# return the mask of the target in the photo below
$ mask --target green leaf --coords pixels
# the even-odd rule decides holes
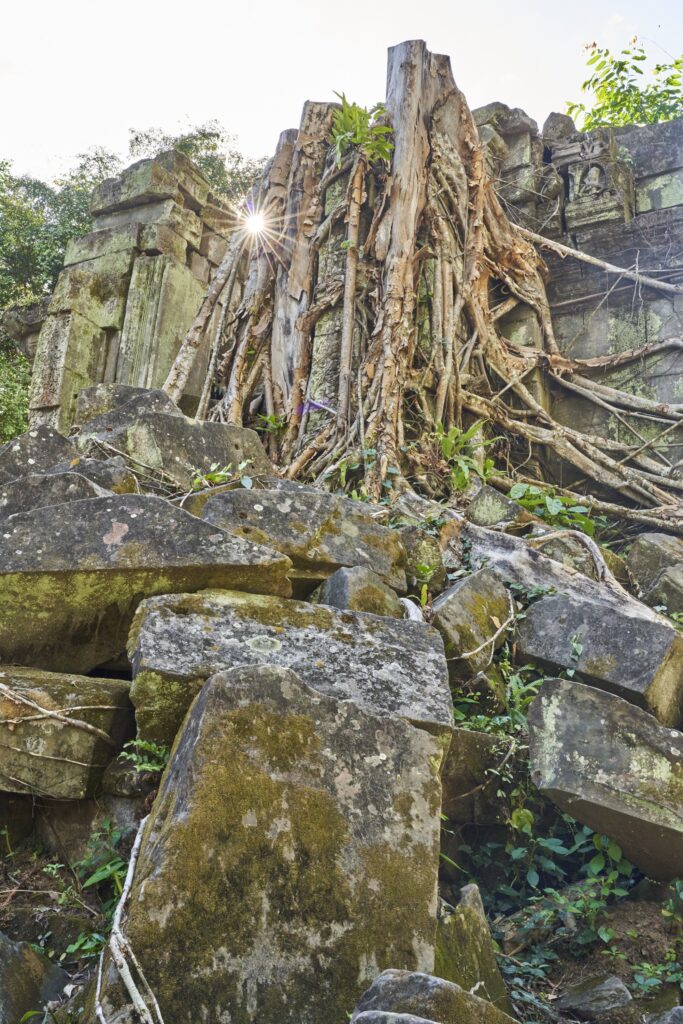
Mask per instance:
[[[526,878],[528,883],[531,887],[536,888],[540,880],[538,872],[534,868],[530,868],[527,873]]]

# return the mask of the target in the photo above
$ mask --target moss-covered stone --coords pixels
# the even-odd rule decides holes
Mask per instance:
[[[83,451],[89,450],[93,442],[106,442],[125,454],[143,473],[158,471],[184,489],[190,489],[196,470],[208,472],[212,466],[231,466],[236,474],[241,463],[248,462],[248,468],[244,472],[260,472],[270,474],[273,470],[257,435],[254,431],[227,424],[192,420],[185,417],[141,408],[139,402],[134,399],[129,403],[93,419],[83,426],[77,442]]]
[[[270,666],[236,669],[213,677],[197,699],[178,738],[145,832],[130,900],[127,935],[157,997],[165,1020],[193,1024],[198,1020],[229,1020],[235,1024],[343,1024],[363,988],[386,964],[397,963],[409,969],[432,970],[434,951],[440,793],[440,740],[401,721],[375,715],[349,701],[337,701],[305,686],[292,672]],[[105,971],[105,1012],[117,1008],[118,990]]]
[[[447,575],[438,539],[416,525],[408,525],[399,529],[398,533],[406,551],[406,571],[409,587],[419,592],[423,584],[426,584],[430,593],[438,595],[447,583]]]
[[[656,583],[661,573],[665,570],[679,564],[683,564],[683,539],[662,533],[643,533],[636,538],[630,549],[627,559],[628,569],[640,588],[646,595]]]
[[[68,472],[59,474],[29,474],[0,488],[0,518],[5,518],[12,515],[34,509],[97,497],[105,497],[108,492],[84,476],[77,473]]]
[[[363,994],[352,1017],[353,1024],[363,1024],[363,1014],[372,1010],[400,1014],[409,1014],[443,1024],[511,1024],[512,1018],[491,1003],[465,990],[453,982],[423,973],[413,973],[403,970],[386,970],[378,976],[372,986]]]
[[[14,943],[0,931],[0,1024],[16,1024],[29,1012],[42,1010],[46,1002],[59,996],[68,980],[67,974],[44,957],[39,956],[28,943]]]
[[[559,806],[585,824],[615,840],[628,858],[650,877],[666,881],[683,875],[683,733],[662,727],[653,716],[616,696],[576,682],[558,679],[546,681],[530,708],[532,778],[539,789]]]
[[[509,802],[506,796],[499,796],[499,772],[503,762],[511,768],[510,749],[512,742],[510,738],[466,729],[455,728],[445,761],[442,774],[443,796],[443,812],[450,824],[462,824],[495,825],[504,823],[509,815]]]
[[[0,484],[6,484],[28,474],[45,472],[57,463],[65,462],[79,458],[79,452],[65,437],[56,431],[47,427],[39,426],[30,430],[8,442],[0,448]]]
[[[241,489],[225,491],[209,498],[204,505],[201,516],[204,520],[258,543],[267,543],[291,558],[294,566],[293,579],[308,580],[313,585],[342,567],[361,566],[376,573],[383,582],[401,592],[406,591],[405,552],[398,533],[381,525],[363,504],[321,491],[252,491]]]
[[[455,908],[441,901],[438,916],[435,964],[435,974],[492,1003],[507,1013],[512,1013],[512,1007],[496,959],[494,947],[479,890],[476,885],[467,885],[461,889],[461,898]]]
[[[311,595],[311,601],[346,610],[368,612],[373,614],[397,618],[404,618],[404,610],[399,599],[394,591],[383,583],[381,579],[371,570],[361,566],[338,569]]]
[[[510,617],[510,600],[507,590],[498,577],[490,570],[483,569],[459,581],[436,599],[433,606],[433,624],[443,636],[451,681],[456,682],[467,679],[488,667],[495,651],[505,640],[504,624]]]
[[[207,591],[194,595],[178,595],[146,600],[139,608],[130,634],[129,654],[133,668],[132,696],[140,735],[161,742],[171,742],[193,698],[207,678],[218,670],[241,665],[274,664],[293,669],[316,691],[354,701],[379,713],[405,718],[439,734],[447,742],[452,722],[452,705],[441,639],[436,631],[422,622],[401,621],[365,613],[341,611],[328,606],[227,591]]]
[[[0,789],[10,792],[25,793],[57,799],[79,799],[92,794],[109,762],[133,732],[133,716],[128,694],[129,684],[123,681],[53,673],[31,668],[6,667],[0,674]]]
[[[286,557],[205,524],[160,498],[140,495],[115,495],[44,508],[9,518],[0,534],[0,657],[5,661],[67,671],[86,672],[123,652],[134,610],[145,595],[194,590],[209,585],[288,594],[291,588],[286,577],[291,564]]]
[[[645,615],[641,617],[628,605],[622,609],[612,602],[589,599],[577,593],[549,594],[532,603],[518,626],[514,655],[520,664],[531,662],[556,670],[569,669],[578,672],[584,680],[611,691],[652,712],[664,725],[677,726],[681,720],[681,707],[683,700],[683,639],[673,626]]]

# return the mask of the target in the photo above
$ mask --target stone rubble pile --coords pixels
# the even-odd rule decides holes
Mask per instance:
[[[669,619],[576,569],[564,548],[545,554],[505,531],[518,529],[522,513],[481,493],[466,519],[448,524],[439,541],[412,524],[391,529],[377,517],[378,508],[278,478],[253,431],[187,419],[161,392],[114,384],[80,392],[78,426],[70,439],[42,425],[0,449],[0,824],[15,836],[30,831],[71,851],[105,812],[132,829],[149,811],[121,918],[128,942],[168,1024],[213,1021],[268,1024],[375,1024],[504,1024],[512,1015],[477,888],[468,885],[455,908],[437,901],[442,812],[452,825],[505,825],[509,810],[488,785],[491,768],[511,755],[505,738],[454,727],[451,685],[490,708],[504,707],[504,683],[491,657],[514,629],[516,658],[574,674],[545,682],[530,712],[532,770],[538,788],[579,820],[614,837],[641,870],[660,880],[683,874],[682,641]],[[0,969],[0,1021],[10,1024],[57,995],[67,979],[0,933],[14,970]],[[101,978],[79,993],[80,1024],[133,1024],[131,996],[114,956],[105,954]],[[634,544],[630,568],[648,599],[681,552],[656,534]],[[173,747],[156,797],[119,754],[132,737]],[[434,602],[428,617],[407,615],[400,599],[418,590],[427,565]],[[197,492],[195,482],[215,464],[248,467],[223,484]],[[527,583],[530,571],[540,591],[518,621],[509,586]]]

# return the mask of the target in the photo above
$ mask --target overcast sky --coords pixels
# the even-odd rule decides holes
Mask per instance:
[[[2,5],[0,20],[0,158],[12,159],[16,171],[47,178],[66,169],[77,154],[97,144],[125,154],[129,129],[157,126],[173,132],[215,118],[237,136],[242,149],[254,157],[271,153],[280,130],[296,125],[305,99],[333,99],[334,89],[365,105],[384,97],[386,47],[409,38],[425,38],[431,50],[450,54],[456,80],[473,107],[498,99],[523,108],[541,123],[551,110],[564,110],[566,99],[577,99],[585,71],[582,44],[594,40],[619,50],[636,33],[654,55],[683,52],[683,4],[678,0],[633,0],[611,3],[606,0],[355,0],[239,0],[202,0],[180,3],[175,0],[13,0]]]

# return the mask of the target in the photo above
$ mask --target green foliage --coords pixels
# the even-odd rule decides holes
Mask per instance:
[[[75,167],[65,176],[49,184],[27,176],[14,176],[9,162],[0,160],[0,308],[13,304],[27,304],[50,292],[62,267],[66,244],[70,238],[87,233],[91,224],[89,209],[91,193],[96,184],[120,170],[120,162],[115,155],[99,149],[86,154],[81,154]]]
[[[6,346],[0,345],[0,444],[10,440],[28,428],[28,389],[30,378],[30,369],[27,360],[19,353]]]
[[[208,471],[194,469],[191,481],[191,488],[194,492],[229,483],[240,483],[242,487],[249,489],[253,486],[250,476],[242,475],[242,471],[250,464],[251,460],[247,459],[239,463],[235,470],[230,463],[220,468],[219,463],[212,463]]]
[[[647,962],[642,962],[635,966],[631,986],[636,995],[646,995],[651,994],[663,986],[676,985],[683,991],[683,968],[674,949],[667,951],[664,962],[654,964]]]
[[[269,434],[280,434],[286,427],[286,419],[283,415],[269,414],[270,415],[258,414],[255,429],[257,432]]]
[[[391,127],[383,122],[386,112],[385,107],[379,102],[371,108],[365,108],[348,101],[344,93],[335,93],[341,101],[341,109],[334,111],[331,134],[331,141],[335,148],[337,166],[341,166],[344,157],[348,151],[354,149],[361,153],[371,162],[383,161],[390,163],[393,144],[390,138],[392,131]]]
[[[603,126],[641,125],[668,121],[683,116],[683,91],[682,87],[683,55],[666,63],[656,63],[650,68],[649,81],[644,80],[647,55],[643,47],[635,39],[616,57],[609,49],[598,47],[596,43],[590,44],[587,64],[592,70],[590,77],[581,86],[582,91],[592,97],[593,102],[590,108],[581,102],[567,104],[567,111],[573,117],[582,116],[580,128],[586,132]]]
[[[152,157],[166,150],[175,149],[187,155],[203,172],[209,181],[213,190],[219,198],[228,203],[239,203],[264,171],[265,160],[245,157],[236,147],[236,140],[214,119],[203,124],[174,135],[157,128],[142,130],[131,130],[129,134],[129,155],[134,158]]]
[[[162,772],[168,761],[170,750],[168,746],[137,738],[125,744],[120,757],[131,762],[137,772]]]
[[[91,889],[96,896],[102,914],[100,927],[90,932],[81,932],[73,944],[69,945],[60,959],[86,959],[98,956],[106,942],[111,926],[116,906],[123,891],[127,869],[127,860],[122,850],[123,830],[114,826],[111,820],[105,819],[91,835],[84,858],[71,866],[79,879],[82,890]]]
[[[494,470],[493,459],[487,458],[482,462],[477,451],[494,443],[496,439],[485,439],[480,435],[486,421],[480,420],[465,430],[453,425],[446,432],[441,423],[437,424],[437,429],[433,437],[437,444],[441,457],[448,464],[449,482],[452,490],[458,492],[463,491],[469,483],[473,474],[485,482]]]
[[[516,483],[510,490],[508,496],[517,502],[530,512],[554,526],[569,528],[580,531],[591,537],[595,535],[597,527],[605,527],[608,523],[604,516],[593,516],[587,507],[576,503],[573,498],[563,495],[558,495],[552,487],[545,487],[524,483]]]
[[[480,710],[480,700],[463,690],[458,690],[453,693],[455,719],[458,727],[477,731],[520,739],[525,737],[528,730],[527,719],[528,707],[538,692],[545,678],[534,665],[516,667],[512,665],[509,645],[505,644],[501,650],[498,660],[498,666],[505,682],[505,708],[490,715]]]

